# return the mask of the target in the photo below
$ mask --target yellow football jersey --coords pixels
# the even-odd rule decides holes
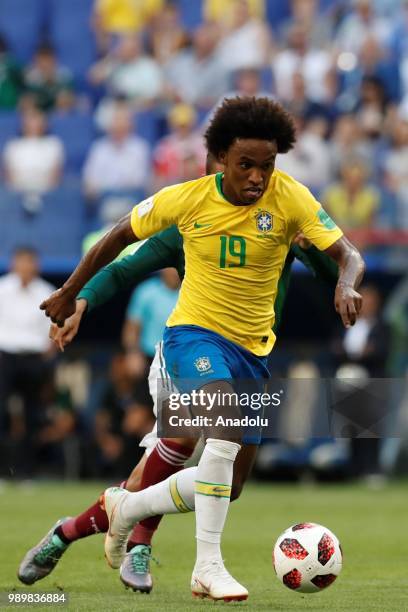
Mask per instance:
[[[95,7],[95,11],[100,18],[103,29],[109,32],[123,34],[135,32],[141,30],[152,16],[156,15],[163,7],[163,0],[96,0]]]
[[[341,237],[342,233],[306,188],[282,171],[275,170],[267,190],[259,201],[249,206],[236,206],[227,201],[222,192],[222,174],[212,175],[166,188],[134,207],[131,217],[132,228],[139,239],[144,239],[173,224],[177,225],[183,237],[185,257],[185,275],[177,305],[168,320],[167,326],[196,325],[212,330],[259,356],[268,355],[276,339],[272,329],[274,322],[274,304],[278,283],[288,250],[296,232],[300,230],[320,250],[326,249]]]

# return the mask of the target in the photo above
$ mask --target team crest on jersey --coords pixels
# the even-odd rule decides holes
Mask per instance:
[[[208,357],[198,357],[194,362],[194,364],[196,368],[199,372],[206,372],[211,369],[211,363]]]
[[[255,218],[258,231],[263,232],[261,233],[266,233],[272,230],[273,226],[273,217],[269,212],[265,211],[260,211]]]

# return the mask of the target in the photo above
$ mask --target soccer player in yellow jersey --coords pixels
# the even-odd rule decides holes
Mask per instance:
[[[305,187],[275,167],[276,154],[290,151],[295,141],[295,131],[292,119],[279,104],[263,98],[236,98],[223,101],[205,134],[208,151],[224,164],[224,173],[165,188],[139,205],[91,249],[65,284],[41,305],[53,322],[63,326],[65,319],[74,313],[76,295],[99,268],[115,258],[124,247],[138,239],[144,239],[173,224],[177,225],[184,241],[186,271],[178,303],[168,321],[164,336],[164,354],[168,371],[179,388],[188,380],[195,380],[194,387],[209,394],[234,392],[230,380],[268,377],[266,359],[273,346],[274,302],[278,280],[291,242],[299,230],[319,249],[326,251],[339,265],[339,278],[335,293],[335,306],[346,326],[353,325],[361,308],[361,297],[356,291],[365,269],[361,257]],[[192,579],[192,594],[226,601],[247,599],[248,591],[226,571],[221,556],[220,541],[228,509],[234,459],[240,449],[241,439],[230,438],[223,431],[204,430],[206,445],[198,466],[195,484],[197,558]],[[107,558],[112,567],[119,567],[126,550],[126,541],[133,524],[140,519],[140,494],[113,488],[105,491],[105,507],[111,523],[104,546]],[[215,417],[223,407],[216,404],[211,408]],[[149,488],[144,497],[148,500]]]

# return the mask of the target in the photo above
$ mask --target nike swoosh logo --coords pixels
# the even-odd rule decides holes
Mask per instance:
[[[209,586],[207,586],[201,582],[198,578],[194,577],[194,581],[197,585],[199,587],[201,586],[205,591],[209,592],[210,590]]]
[[[196,222],[194,225],[194,229],[198,229],[203,228],[210,227],[213,225],[211,224],[201,224]]]
[[[229,492],[229,488],[215,487],[213,487],[212,491],[218,493]]]

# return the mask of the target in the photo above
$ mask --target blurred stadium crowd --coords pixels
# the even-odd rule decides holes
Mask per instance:
[[[167,272],[141,286],[132,297],[125,319],[120,352],[103,360],[93,354],[59,362],[47,340],[47,330],[29,308],[52,289],[40,279],[36,251],[40,257],[42,273],[57,276],[70,272],[80,257],[110,225],[144,197],[166,185],[196,178],[204,173],[205,153],[201,134],[214,108],[225,95],[263,95],[278,99],[295,115],[299,137],[295,149],[278,160],[278,166],[308,186],[347,234],[364,250],[370,269],[397,274],[398,282],[383,308],[381,292],[375,285],[366,286],[366,311],[358,331],[341,335],[333,332],[322,363],[316,359],[276,364],[276,371],[305,379],[332,374],[347,361],[372,376],[403,375],[407,364],[408,313],[408,282],[405,278],[408,240],[408,1],[397,0],[0,0],[0,152],[2,169],[0,183],[0,267],[5,273],[12,253],[12,272],[0,279],[0,400],[2,476],[10,476],[9,465],[15,466],[16,475],[63,474],[67,477],[123,476],[137,460],[136,442],[151,428],[152,418],[145,378],[154,345],[177,293],[177,281]],[[389,444],[382,458],[380,444],[371,444],[369,451],[332,444],[326,462],[324,451],[311,445],[266,445],[258,468],[266,474],[280,452],[280,461],[296,469],[327,464],[345,466],[352,456],[355,474],[378,473],[385,464],[394,464],[399,449]]]

